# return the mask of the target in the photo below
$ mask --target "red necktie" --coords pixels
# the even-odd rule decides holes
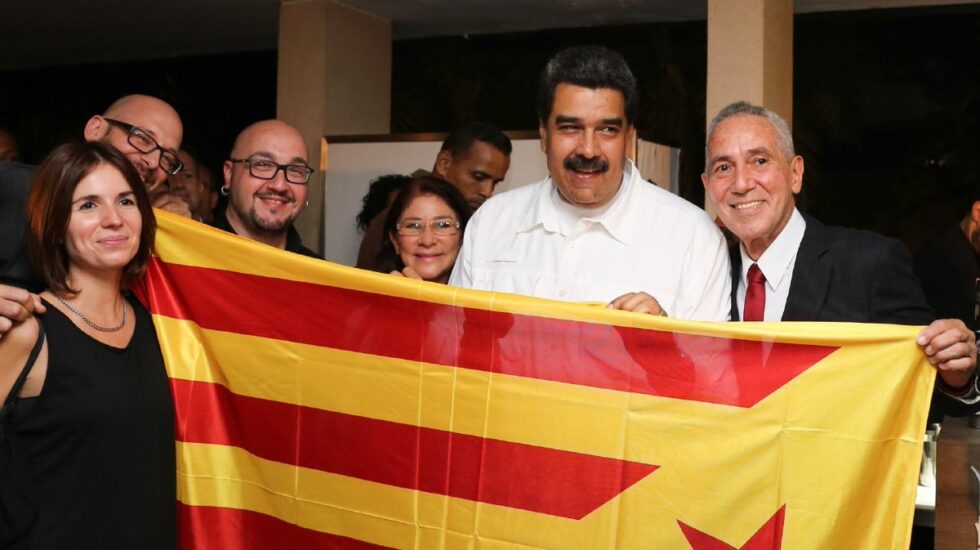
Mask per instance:
[[[757,264],[753,264],[748,270],[747,279],[747,289],[745,299],[743,317],[743,321],[763,321],[765,309],[765,277],[759,268]]]

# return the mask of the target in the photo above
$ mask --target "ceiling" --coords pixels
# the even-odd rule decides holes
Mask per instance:
[[[8,69],[257,50],[274,49],[277,44],[279,0],[159,0],[153,1],[113,0],[0,0],[0,52],[0,69]],[[451,35],[484,34],[542,29],[651,22],[697,20],[706,18],[706,1],[690,0],[340,0],[344,4],[391,20],[395,39]],[[972,3],[961,0],[795,0],[796,13],[960,4]]]

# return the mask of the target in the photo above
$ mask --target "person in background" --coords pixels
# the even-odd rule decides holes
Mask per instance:
[[[411,176],[392,174],[378,177],[370,183],[369,190],[362,200],[362,209],[356,217],[357,228],[364,233],[359,250],[356,267],[364,269],[375,269],[380,247],[384,240],[384,232],[383,225],[390,207],[397,195],[411,181]]]
[[[504,180],[509,169],[512,146],[510,139],[494,126],[482,122],[474,121],[452,131],[443,143],[433,166],[432,174],[454,185],[464,196],[472,214],[492,195],[497,185]]]
[[[445,284],[448,279],[459,251],[463,233],[470,216],[468,207],[462,194],[453,185],[433,176],[424,176],[411,179],[395,199],[388,212],[384,225],[385,238],[378,259],[379,271]]]
[[[30,192],[27,215],[29,256],[47,288],[41,295],[48,313],[17,325],[0,340],[0,399],[12,398],[2,427],[4,452],[0,452],[3,497],[0,518],[0,547],[23,545],[32,549],[89,548],[112,549],[148,548],[171,549],[177,547],[174,412],[169,383],[151,316],[126,290],[141,276],[150,259],[156,224],[140,174],[121,152],[100,142],[68,143],[55,149],[39,167]],[[22,384],[14,383],[29,368]]]
[[[916,276],[920,279],[928,304],[940,318],[958,318],[973,331],[980,330],[977,312],[980,294],[980,220],[980,186],[974,186],[970,195],[962,203],[961,209],[962,217],[957,224],[950,226],[943,235],[924,244],[916,253],[914,259]]]
[[[147,188],[152,206],[190,218],[190,209],[182,199],[170,193],[166,184],[168,175],[176,174],[181,170],[182,164],[177,154],[183,135],[182,123],[176,111],[167,103],[153,97],[142,95],[130,95],[119,99],[107,108],[104,114],[91,116],[82,133],[87,141],[101,141],[109,144],[126,155],[137,170]]]
[[[210,196],[200,178],[201,168],[194,155],[186,149],[181,149],[177,155],[184,167],[177,174],[169,175],[167,179],[170,192],[179,198],[187,204],[193,219],[200,222],[207,222],[208,218],[204,214],[207,210],[206,205],[210,200]]]
[[[207,223],[212,223],[214,218],[214,212],[217,206],[219,196],[212,171],[205,162],[201,161],[197,163],[198,171],[198,178],[201,183],[204,193],[199,209],[193,214]]]
[[[980,330],[980,199],[980,187],[972,186],[966,199],[962,201],[961,211],[963,216],[958,223],[949,227],[942,235],[923,244],[914,256],[914,267],[916,275],[920,281],[927,301],[936,317],[958,319],[975,334]],[[941,422],[945,415],[959,416],[980,411],[980,404],[962,406],[958,403],[948,401],[938,407],[935,402],[930,410],[929,425]]]
[[[0,161],[21,161],[21,155],[18,143],[14,135],[8,130],[0,128]]]

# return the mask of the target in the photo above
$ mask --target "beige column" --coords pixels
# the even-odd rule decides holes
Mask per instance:
[[[708,0],[707,79],[707,122],[724,106],[734,101],[743,100],[764,106],[776,112],[792,124],[793,68],[793,0]]]
[[[708,0],[707,76],[706,89],[706,125],[725,106],[735,101],[743,100],[768,108],[783,116],[792,127],[793,63],[793,0]],[[705,200],[706,211],[714,218],[714,210],[710,202]]]
[[[305,136],[311,154],[310,163],[319,169],[309,184],[308,206],[295,224],[306,246],[322,252],[322,233],[324,210],[324,193],[321,152],[321,137],[325,135],[366,134],[390,134],[391,84],[391,24],[385,19],[326,0],[285,0],[280,8],[277,98],[277,117],[296,126]]]

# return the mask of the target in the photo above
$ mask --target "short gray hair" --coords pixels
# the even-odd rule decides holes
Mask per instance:
[[[744,101],[740,101],[726,105],[711,121],[707,130],[705,148],[705,173],[709,171],[710,156],[708,144],[717,126],[726,119],[742,115],[765,117],[773,126],[776,131],[779,147],[788,160],[796,156],[792,135],[787,122],[775,112],[760,106],[754,105]]]

